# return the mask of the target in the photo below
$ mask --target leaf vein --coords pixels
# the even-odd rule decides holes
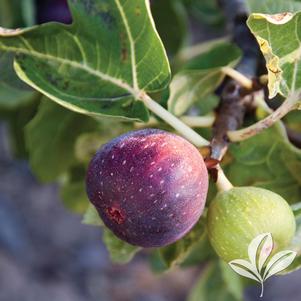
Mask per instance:
[[[136,61],[135,44],[131,31],[128,21],[123,8],[120,2],[120,0],[115,0],[115,2],[119,11],[125,27],[129,39],[131,51],[131,62],[132,68],[133,86],[134,90],[139,90],[138,83],[137,72],[136,65]]]
[[[45,60],[54,61],[76,68],[81,69],[91,74],[101,78],[102,80],[110,82],[115,85],[129,92],[133,95],[136,96],[139,92],[139,90],[134,89],[126,82],[119,78],[113,77],[98,70],[96,70],[92,69],[89,65],[81,64],[80,63],[63,58],[59,57],[54,57],[53,55],[40,53],[36,51],[30,51],[25,49],[21,49],[16,47],[8,47],[2,44],[0,44],[0,49],[11,52],[20,53],[31,56],[39,58]]]

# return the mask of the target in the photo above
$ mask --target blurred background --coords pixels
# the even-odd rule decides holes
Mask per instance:
[[[157,276],[153,274],[145,254],[138,254],[134,260],[128,265],[113,265],[106,250],[101,238],[101,228],[81,224],[81,216],[73,214],[65,208],[58,196],[58,190],[56,185],[42,185],[37,182],[32,174],[26,162],[12,159],[9,150],[6,132],[7,127],[1,124],[0,129],[0,263],[0,301],[54,301],[95,301],[147,301],[184,300],[189,289],[198,275],[198,269],[178,270],[161,276]]]
[[[134,259],[129,264],[121,265],[112,264],[102,240],[101,228],[81,224],[82,217],[71,212],[64,207],[58,195],[58,187],[54,185],[41,185],[31,173],[27,162],[13,159],[11,155],[6,125],[2,122],[0,126],[0,278],[0,301],[143,301],[186,301],[206,265],[184,269],[176,268],[162,274],[157,274],[152,271],[146,252],[138,253]],[[301,289],[300,285],[301,271],[286,276],[274,277],[266,283],[265,296],[260,300],[275,301],[301,301]],[[247,288],[245,292],[245,301],[259,300],[259,286]],[[201,301],[209,301],[201,299],[194,299]]]
[[[206,270],[206,263],[195,267],[182,269],[176,268],[162,274],[153,272],[146,251],[138,253],[130,264],[124,265],[112,264],[102,240],[101,228],[81,224],[82,217],[65,208],[59,196],[59,187],[55,184],[42,185],[33,175],[25,158],[24,140],[15,138],[22,136],[23,128],[37,110],[26,105],[20,108],[2,108],[0,115],[0,301],[152,301],[186,301],[202,273]],[[13,28],[19,26],[20,19],[24,19],[28,25],[56,20],[67,23],[72,22],[65,0],[38,1],[0,0],[0,25]],[[194,14],[189,17],[189,29],[193,34],[192,40],[197,42],[222,36],[226,31],[222,15],[217,9],[215,1],[188,1]],[[286,276],[274,277],[267,282],[263,300],[276,301],[301,301],[300,271]],[[259,286],[252,286],[245,289],[244,300],[259,300]],[[165,22],[163,6],[156,7],[158,1],[152,1],[154,14],[158,22]],[[7,8],[17,3],[23,5],[25,13],[19,18],[20,11],[16,11],[14,16],[9,15]],[[168,41],[171,51],[176,49],[181,42],[176,39],[182,34],[178,32],[174,39]],[[161,30],[160,34],[164,40],[168,32]],[[201,3],[197,11],[191,3]],[[29,9],[30,5],[35,7],[35,14]],[[190,301],[203,300],[191,297]],[[177,22],[182,22],[180,16]]]

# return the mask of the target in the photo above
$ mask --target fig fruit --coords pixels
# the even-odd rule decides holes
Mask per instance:
[[[100,149],[90,163],[86,177],[87,193],[90,200],[95,207],[106,226],[110,229],[121,239],[131,244],[146,247],[160,247],[174,242],[186,234],[196,223],[203,212],[208,188],[208,177],[207,170],[202,157],[196,148],[186,140],[174,134],[155,129],[148,129],[130,132],[114,139]]]
[[[68,5],[67,0],[36,0],[36,13],[37,23],[40,24],[53,21],[61,22],[67,24],[71,24],[72,20],[71,14]]]
[[[209,207],[207,218],[207,229],[210,241],[217,254],[224,260],[228,262],[235,259],[248,259],[248,246],[253,239],[260,234],[265,233],[271,233],[274,241],[273,253],[288,247],[294,235],[296,227],[294,215],[289,205],[280,195],[265,189],[253,187],[236,187],[227,191],[218,193],[216,197],[212,202]]]

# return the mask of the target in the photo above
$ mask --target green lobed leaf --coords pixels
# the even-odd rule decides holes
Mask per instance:
[[[242,280],[230,267],[227,263],[221,260],[220,259],[219,263],[223,280],[229,292],[238,300],[243,300],[243,287]]]
[[[291,129],[299,133],[301,132],[301,116],[300,112],[296,110],[291,112],[284,117],[284,119],[283,119],[286,125],[287,126]]]
[[[292,208],[295,216],[297,228],[296,226],[296,232],[295,237],[292,243],[293,249],[294,250],[298,252],[299,260],[301,261],[300,256],[301,258],[301,202],[300,202],[293,205]]]
[[[210,301],[239,301],[243,300],[242,295],[242,286],[238,275],[231,271],[227,270],[228,268],[221,264],[217,261],[213,262],[210,262],[206,268],[201,274],[195,285],[190,293],[187,301],[199,301],[203,300]]]
[[[103,240],[107,248],[110,255],[111,260],[115,263],[123,264],[127,263],[132,260],[135,255],[141,248],[126,243],[116,237],[111,231],[104,227]]]
[[[83,217],[82,223],[84,224],[96,226],[102,226],[104,225],[98,214],[98,213],[95,207],[91,204],[90,203]]]
[[[269,97],[272,98],[279,93],[286,96],[301,88],[301,12],[293,14],[291,13],[285,13],[273,15],[255,13],[250,16],[247,22],[250,29],[255,36],[259,44],[261,50],[266,60],[266,65],[268,72],[268,79]]]
[[[104,144],[115,137],[134,129],[132,123],[127,122],[118,122],[111,119],[103,119],[99,121],[97,132],[96,131],[82,134],[77,138],[75,146],[75,151],[76,157],[78,161],[84,163],[88,163],[95,154],[98,149]]]
[[[221,25],[223,24],[224,18],[222,11],[219,6],[217,0],[204,0],[200,1],[190,0],[182,0],[185,5],[186,5],[189,12],[189,13],[203,23],[216,26]]]
[[[225,75],[220,68],[227,66],[232,67],[236,65],[240,57],[241,52],[237,47],[229,43],[222,43],[213,47],[208,51],[202,54],[187,64],[184,70],[175,75],[170,85],[170,96],[168,102],[168,110],[174,114],[179,116],[183,114],[195,103],[199,101],[205,100],[207,96],[211,94],[221,83],[225,77]]]
[[[159,249],[159,253],[165,270],[177,265],[189,266],[191,263],[204,261],[210,257],[211,253],[211,248],[207,236],[205,223],[205,219],[201,218],[199,221],[189,233],[181,239],[174,243],[165,247]],[[198,254],[195,253],[198,252]]]
[[[19,106],[23,106],[29,104],[38,94],[33,90],[26,85],[18,78],[13,69],[12,62],[13,64],[13,59],[12,55],[5,53],[0,53],[0,71],[1,69],[0,76],[0,110],[16,110]]]
[[[265,188],[273,191],[279,194],[290,203],[295,203],[300,201],[301,189],[301,151],[290,144],[287,139],[285,131],[282,124],[278,123],[273,127],[268,129],[252,138],[242,142],[238,145],[231,145],[229,152],[230,157],[227,162],[225,168],[226,173],[232,183],[236,186],[255,186]]]
[[[150,254],[149,259],[150,266],[153,272],[158,274],[166,271],[168,268],[163,260],[161,255],[160,253],[160,249],[156,249]]]
[[[275,14],[279,13],[288,12],[296,12],[301,10],[301,3],[294,0],[247,0],[246,3],[248,7],[250,12],[255,13]]]
[[[85,133],[79,136],[76,141],[75,146],[75,155],[77,160],[82,163],[89,163],[91,159],[95,154],[102,144],[108,141],[109,140],[105,139],[109,137],[102,137],[101,133],[97,131],[98,132],[93,132]]]
[[[22,13],[22,17],[26,26],[32,26],[34,25],[36,20],[35,19],[36,16],[34,15],[36,14],[35,7],[35,0],[21,0],[23,1],[19,1],[21,7]]]
[[[30,26],[34,24],[34,5],[33,0],[0,0],[0,25],[9,28],[13,28],[25,26]]]
[[[0,120],[3,119],[7,123],[8,129],[8,135],[9,139],[10,149],[13,155],[17,158],[28,159],[28,154],[25,143],[24,130],[25,127],[28,123],[35,115],[37,111],[39,105],[40,99],[40,95],[33,94],[30,98],[26,99],[26,101],[22,101],[16,106],[7,106],[6,103],[3,107],[0,103]]]
[[[31,102],[34,95],[32,91],[23,91],[10,86],[5,83],[1,82],[0,83],[0,109],[3,110],[12,110],[29,103]]]
[[[111,259],[114,263],[124,264],[129,262],[141,248],[129,244],[121,240],[114,235],[109,229],[105,227],[98,214],[94,206],[90,204],[83,218],[82,223],[97,226],[103,226],[103,240],[107,248],[110,255]]]
[[[28,105],[37,93],[31,89],[18,78],[13,68],[13,55],[4,52],[0,52],[0,110],[16,110],[20,106]],[[33,25],[29,19],[29,15],[34,13],[33,12],[32,0],[26,0],[22,1],[14,0],[2,0],[0,3],[0,26],[13,27],[20,27],[26,25]],[[25,10],[27,16],[26,18],[31,24],[29,24],[24,20]]]
[[[201,264],[206,262],[211,259],[216,257],[216,255],[209,242],[207,234],[203,234],[201,239],[197,239],[196,243],[193,243],[188,249],[185,255],[181,261],[180,262],[180,266],[184,268]]]
[[[152,13],[155,21],[158,32],[169,55],[172,56],[176,55],[183,45],[185,43],[188,29],[188,22],[185,8],[180,0],[165,0],[163,1],[154,1],[151,6]]]
[[[70,210],[74,212],[82,214],[86,212],[89,206],[89,202],[86,191],[85,181],[86,173],[86,169],[82,166],[76,166],[69,170],[67,175],[64,180],[60,184],[60,195],[62,199],[64,206]]]
[[[42,181],[52,181],[69,169],[73,165],[78,161],[76,161],[74,148],[77,137],[82,133],[88,131],[93,131],[97,126],[97,122],[90,118],[65,109],[51,101],[44,99],[41,104],[36,115],[25,128],[25,132],[26,144],[29,151],[30,164],[37,177]]]
[[[146,121],[148,120],[148,112],[143,103],[137,100],[142,92],[153,92],[163,89],[170,81],[170,69],[164,48],[155,29],[150,11],[149,2],[144,0],[84,0],[70,0],[69,4],[74,21],[72,25],[67,25],[56,23],[49,23],[22,30],[0,30],[0,50],[15,53],[14,67],[19,77],[28,84],[41,92],[56,102],[72,110],[86,114],[115,116]]]
[[[8,0],[2,0],[0,3],[0,26],[11,27],[17,26],[16,25],[16,23],[20,23],[18,22],[19,21],[15,22],[16,16],[13,12],[12,5],[12,1]]]
[[[85,183],[82,181],[79,181],[75,182],[68,182],[64,183],[61,187],[60,195],[66,208],[73,211],[73,212],[80,213],[84,213],[87,208],[88,204],[88,200],[85,189]]]

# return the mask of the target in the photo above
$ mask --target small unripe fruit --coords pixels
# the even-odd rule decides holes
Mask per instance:
[[[184,139],[176,135],[164,131],[153,129],[148,129],[131,132],[114,139],[100,149],[90,163],[87,175],[87,192],[90,200],[94,205],[103,221],[119,238],[131,244],[146,247],[160,247],[174,242],[186,234],[198,220],[203,211],[208,188],[208,177],[207,170],[202,157],[196,148]]]
[[[294,216],[292,211],[289,205],[280,195],[265,189],[253,187],[237,187],[228,191],[220,192],[212,202],[209,208],[207,218],[207,228],[210,241],[217,254],[227,262],[236,259],[248,259],[248,246],[253,239],[258,235],[264,233],[271,233],[273,238],[274,244],[273,253],[288,247],[294,235],[296,227]]]

